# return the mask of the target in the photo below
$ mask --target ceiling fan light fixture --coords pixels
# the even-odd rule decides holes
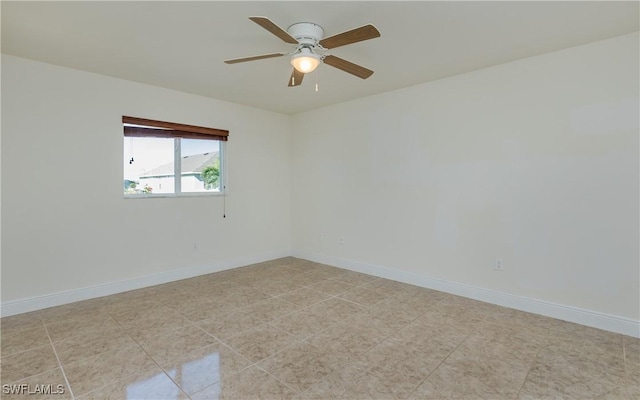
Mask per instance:
[[[291,63],[294,68],[298,71],[302,73],[309,73],[313,71],[317,68],[320,63],[320,56],[314,53],[308,48],[302,48],[299,53],[296,54],[291,57]]]

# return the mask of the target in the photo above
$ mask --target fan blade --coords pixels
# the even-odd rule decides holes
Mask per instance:
[[[296,69],[294,67],[291,76],[289,80],[288,86],[291,87],[297,86],[301,85],[305,74],[301,72],[300,72]]]
[[[330,49],[354,43],[379,37],[381,36],[379,32],[373,25],[370,24],[345,32],[322,39],[319,43],[321,45],[326,49]]]
[[[271,53],[273,54],[269,54],[242,58],[227,60],[223,61],[228,64],[232,64],[250,61],[265,59],[270,58],[278,57],[286,55],[286,53]]]
[[[266,17],[249,17],[249,19],[256,23],[268,31],[282,40],[287,43],[294,44],[298,44],[298,41],[288,33]]]
[[[324,57],[324,63],[348,73],[349,73],[363,79],[370,77],[374,72],[374,71],[368,69],[340,58],[332,55],[327,55],[329,56]]]

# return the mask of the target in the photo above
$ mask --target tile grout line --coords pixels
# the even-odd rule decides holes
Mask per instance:
[[[245,367],[233,373],[232,375],[236,375],[252,367],[255,367],[261,370],[298,394],[301,393],[293,388],[259,365],[257,364],[291,348],[297,344],[303,342],[307,343],[303,338],[290,345],[286,346],[282,349],[260,360],[254,362],[243,354],[221,339],[203,329],[203,327],[197,327],[210,336],[218,340],[220,344],[228,348],[242,357],[249,361],[249,364]],[[274,328],[282,331],[298,339],[298,337],[287,332],[279,328],[273,326],[268,322],[264,322],[259,325],[268,325]],[[219,383],[219,381],[200,389],[193,394],[198,393],[211,386]],[[234,335],[229,337],[231,338],[237,336]]]
[[[536,352],[536,355],[534,356],[530,366],[529,367],[526,375],[517,393],[516,398],[520,398],[520,394],[523,390],[524,386],[527,381],[532,370],[536,363],[536,361],[541,350],[542,346],[539,346]]]
[[[85,396],[94,392],[98,390],[108,386],[110,384],[105,384],[105,385],[94,388],[88,392],[82,395]],[[115,319],[108,311],[107,314],[110,318],[115,321],[118,326],[120,326],[120,325]],[[94,355],[92,356],[87,357],[85,358],[90,358],[96,356]],[[76,362],[83,361],[81,360],[77,360]],[[74,395],[73,399],[77,398]],[[65,380],[66,378],[66,373],[65,375]]]
[[[73,400],[76,398],[74,394],[67,376],[56,349],[54,345],[47,326],[44,322],[45,321],[41,319],[51,346],[57,361],[59,367],[63,375],[66,384],[72,399]]]
[[[222,344],[233,351],[237,353],[246,359],[251,363],[244,368],[234,373],[234,375],[239,373],[251,367],[255,367],[261,370],[298,394],[304,392],[295,389],[259,365],[259,363],[285,351],[300,343],[309,343],[306,338],[301,338],[277,327],[271,324],[271,322],[281,319],[300,311],[307,309],[335,298],[341,300],[360,306],[360,304],[351,302],[338,297],[341,293],[335,295],[319,291],[315,291],[329,296],[329,298],[325,299],[301,308],[271,320],[267,321],[263,320],[261,325],[267,325],[286,333],[298,339],[293,343],[268,356],[263,359],[254,362],[232,347],[223,340],[208,332],[201,327],[196,325],[198,328],[210,336],[216,339]],[[269,297],[272,298],[277,298],[285,295],[291,292],[304,288],[309,288],[315,284],[311,284],[297,289],[290,290],[280,294]],[[262,319],[254,315],[255,318]],[[295,305],[295,303],[287,302]],[[241,311],[246,312],[242,308]]]
[[[174,380],[159,364],[148,352],[139,342],[128,333],[112,315],[110,315],[112,319],[116,322],[131,339],[152,361],[162,372],[164,374],[175,384],[177,388],[189,398],[191,397],[183,390],[181,386],[177,384]],[[86,394],[89,394],[112,384],[114,384],[110,383],[102,386],[91,391]],[[189,320],[189,324],[185,325],[186,326],[190,324],[200,328]],[[144,371],[140,371],[137,373],[144,372],[149,371],[153,368],[149,368],[149,369]],[[183,327],[172,329],[171,332],[173,332],[178,329],[182,328]],[[127,376],[132,376],[136,374],[134,373]]]
[[[403,327],[395,330],[384,338],[378,343],[372,346],[361,354],[360,354],[355,358],[360,359],[365,355],[373,351],[380,346],[386,342],[389,341],[392,336],[398,332],[406,328],[407,326],[420,317],[421,316],[416,316]],[[298,394],[302,394],[307,392],[317,385],[325,380],[329,376],[334,373],[332,372],[318,381],[305,390],[299,392]],[[356,360],[350,360],[340,367],[342,370],[352,365],[358,361]],[[303,341],[310,344],[307,340],[309,338],[305,338]],[[329,328],[320,331],[323,331],[329,329]],[[368,375],[368,368],[366,372]],[[413,387],[412,391],[416,389]],[[316,336],[313,335],[309,337]]]
[[[424,313],[424,312],[413,318],[402,327],[395,330],[384,338],[384,339],[358,356],[360,357],[373,351],[385,343],[394,339],[390,339],[396,334],[407,328],[410,325],[421,317]],[[471,333],[469,333],[448,355],[427,375],[424,379],[417,383],[417,385],[411,389],[408,394],[411,394],[421,383],[427,379],[429,375],[439,367],[441,363],[445,361],[452,352],[456,350],[459,345],[462,344]],[[351,362],[344,365],[349,366],[355,362]],[[369,374],[369,368],[367,368],[365,373]]]
[[[14,356],[42,347],[46,346],[46,344],[41,344],[41,345],[33,347],[29,347],[25,349],[21,350],[11,353],[3,355],[2,356],[2,351],[0,348],[0,360],[3,358]],[[30,329],[21,330],[10,335],[8,336],[15,336],[21,333],[26,330],[32,329],[34,328],[28,328]],[[0,332],[0,343],[1,343],[3,339],[2,340],[1,330]]]
[[[474,333],[473,328],[465,337],[465,338],[460,341],[461,342],[457,344],[455,348],[450,351],[438,364],[435,368],[429,372],[426,377],[419,382],[409,393],[410,396],[420,385],[421,385],[444,363],[450,356],[452,354]]]
[[[419,318],[422,315],[418,315],[405,324],[402,328],[396,329],[391,333],[387,335],[378,343],[372,346],[357,357],[357,358],[361,359],[365,355],[372,352],[386,342],[389,341],[392,336],[406,328],[406,327]],[[343,369],[349,366],[355,364],[353,363],[357,362],[352,360],[341,367]],[[366,373],[369,374],[369,370],[367,367]],[[386,297],[391,298],[392,296]],[[419,385],[421,383],[421,382],[417,384]],[[412,391],[416,389],[414,388]],[[308,390],[311,388],[307,389]]]
[[[258,317],[253,315],[256,318],[262,320],[262,323],[258,325],[267,325],[274,328],[286,333],[294,337],[299,340],[292,344],[263,359],[254,362],[243,354],[228,344],[222,339],[211,333],[207,331],[195,322],[189,320],[190,324],[194,326],[209,336],[215,339],[222,345],[241,356],[249,362],[247,366],[239,370],[234,372],[232,375],[238,374],[250,368],[255,366],[269,375],[284,385],[298,394],[298,391],[291,387],[263,368],[257,364],[263,361],[276,355],[292,347],[296,344],[306,340],[300,338],[270,324],[271,321],[265,321]],[[283,318],[296,312],[312,306],[303,307],[299,310],[286,314],[277,319]],[[204,387],[200,389],[193,394],[195,394],[215,384],[220,383],[218,381]],[[188,394],[169,376],[170,379],[189,397],[191,396]],[[163,372],[168,375],[165,370],[165,369],[158,365]],[[245,312],[242,308],[238,308],[238,311]],[[156,360],[149,355],[153,360],[157,364]],[[278,296],[273,296],[269,298],[275,298]],[[229,338],[235,337],[237,335],[233,335]],[[252,315],[251,312],[246,314]],[[180,313],[183,317],[185,316],[181,313]],[[286,291],[283,295],[287,293]],[[330,299],[326,299],[325,301]],[[240,335],[241,333],[237,334]]]
[[[228,344],[222,339],[211,333],[207,331],[199,325],[195,324],[195,326],[209,336],[217,340],[219,344],[229,349],[240,356],[248,361],[250,363],[245,367],[240,369],[232,374],[233,375],[237,374],[253,366],[257,366],[257,362],[254,362],[243,354],[239,352],[239,351]],[[197,390],[196,393],[204,389],[204,388]],[[236,336],[233,335],[226,339]],[[212,385],[207,385],[205,388],[210,386]],[[263,322],[261,325],[266,323]]]
[[[548,346],[550,342],[549,343],[549,338],[551,334],[551,329],[547,327],[548,328],[544,328],[546,333],[544,337],[545,340],[543,345],[538,346],[536,353],[532,360],[531,364],[528,369],[527,373],[517,393],[517,398],[519,398],[520,394],[523,390],[524,386],[527,381],[532,370],[536,363],[539,354],[542,349]]]
[[[285,382],[284,382],[276,376],[272,374],[268,371],[260,366],[256,364],[254,364],[255,367],[261,370],[282,384],[286,387],[290,389],[297,395],[303,392],[296,389],[292,387]]]
[[[208,335],[215,339],[222,345],[226,347],[232,351],[238,354],[249,362],[247,366],[238,370],[231,374],[232,376],[240,373],[252,367],[255,367],[260,369],[270,376],[291,389],[288,385],[278,379],[263,368],[258,365],[259,362],[267,359],[279,353],[280,351],[258,361],[253,361],[224,341],[213,334],[206,331],[205,329],[198,325],[195,326]],[[197,390],[194,394],[199,393],[209,387],[221,383],[218,381]],[[263,323],[259,325],[269,325],[268,321]],[[289,348],[291,346],[286,346],[282,351]],[[185,392],[189,397],[191,396]],[[234,337],[234,335],[229,337]],[[163,371],[162,367],[160,367]]]
[[[630,368],[631,370],[630,362],[627,361],[627,354],[626,350],[628,338],[627,340],[624,336],[622,339],[623,355],[623,369],[625,377],[624,376],[625,382],[628,378],[627,375],[631,373]]]

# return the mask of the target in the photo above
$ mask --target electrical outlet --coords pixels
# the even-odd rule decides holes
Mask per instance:
[[[502,271],[504,270],[503,265],[503,260],[499,258],[496,258],[495,261],[494,266],[494,270],[498,271]]]
[[[340,245],[344,245],[345,243],[344,235],[343,237],[342,235],[339,239],[339,243]]]

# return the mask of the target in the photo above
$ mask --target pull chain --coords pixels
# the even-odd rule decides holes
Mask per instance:
[[[131,158],[130,158],[129,162],[130,166],[134,161],[133,152],[133,138],[130,138],[130,154]]]

